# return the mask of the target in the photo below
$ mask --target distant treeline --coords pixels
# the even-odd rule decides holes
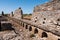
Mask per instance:
[[[33,14],[23,14],[23,16],[31,16]]]

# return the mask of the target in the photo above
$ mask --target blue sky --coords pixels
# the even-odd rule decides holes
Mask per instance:
[[[15,10],[20,7],[22,8],[24,14],[25,13],[32,13],[34,8],[34,6],[42,4],[49,1],[50,0],[0,0],[0,14],[2,10],[3,11],[6,13],[10,13],[10,12]]]

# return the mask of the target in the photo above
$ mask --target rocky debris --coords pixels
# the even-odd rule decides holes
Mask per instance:
[[[17,34],[13,31],[4,31],[0,32],[0,40],[46,40],[46,38],[39,38],[35,36],[31,37],[30,38],[31,34],[30,32],[26,30],[22,31],[20,30],[19,34]],[[33,33],[33,35],[34,35],[34,34]]]
[[[0,36],[1,34],[0,39],[1,40],[22,40],[22,33],[21,36],[17,34],[13,31],[8,31],[6,32],[0,32]]]
[[[4,31],[0,32],[0,40],[32,40],[34,39],[30,38],[30,33],[26,32],[20,30],[19,34],[17,34],[13,31]],[[26,34],[25,35],[25,33],[26,33]]]

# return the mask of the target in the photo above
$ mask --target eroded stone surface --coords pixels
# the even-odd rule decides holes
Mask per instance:
[[[13,17],[17,19],[22,19],[23,15],[22,17],[23,12],[21,8],[19,8],[14,11],[14,16]]]

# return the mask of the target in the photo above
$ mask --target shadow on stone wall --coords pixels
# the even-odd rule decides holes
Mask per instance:
[[[15,30],[12,28],[12,24],[10,23],[4,23],[0,25],[1,27],[0,26],[0,31],[11,30]]]

